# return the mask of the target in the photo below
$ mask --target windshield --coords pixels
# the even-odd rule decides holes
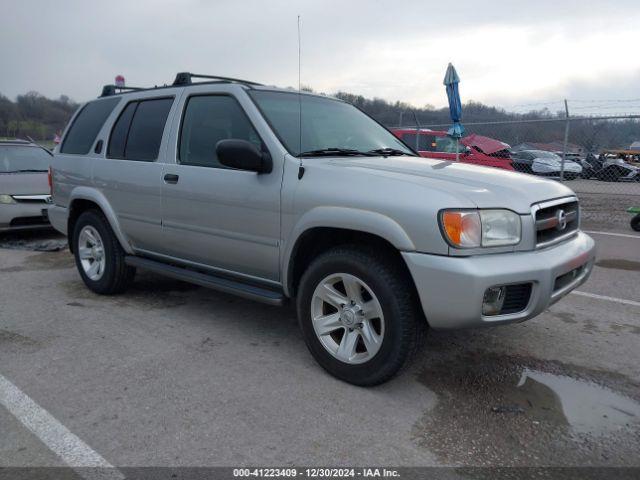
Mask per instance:
[[[16,172],[23,171],[48,171],[51,161],[51,156],[43,148],[32,146],[0,146],[0,173]]]
[[[545,151],[533,151],[534,154],[536,158],[540,158],[557,160],[561,160],[559,156],[551,152]]]
[[[399,154],[415,155],[404,144],[382,126],[352,105],[333,99],[295,93],[251,90],[250,94],[288,151],[295,156],[306,153],[338,149],[359,152],[370,152],[376,150],[395,150]],[[302,119],[302,135],[300,135],[300,115]],[[339,151],[334,155],[340,155]]]

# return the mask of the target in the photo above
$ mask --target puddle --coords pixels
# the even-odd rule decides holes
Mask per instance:
[[[434,408],[425,412],[412,431],[417,444],[427,449],[447,464],[505,466],[560,465],[571,466],[636,465],[640,440],[640,386],[629,378],[614,372],[594,370],[554,361],[482,351],[469,351],[431,344],[432,349],[417,380],[437,395],[438,401]]]
[[[629,271],[640,271],[640,262],[622,259],[603,259],[596,262],[596,266],[609,269],[613,269]]]
[[[39,342],[29,337],[4,329],[0,329],[0,351],[10,353],[29,353],[37,350],[40,346]]]
[[[49,230],[37,230],[32,232],[27,231],[11,233],[6,233],[0,236],[0,248],[45,252],[55,252],[63,250],[67,248],[67,239],[60,234]]]
[[[11,343],[30,346],[38,344],[37,342],[30,338],[11,331],[2,329],[0,332],[0,344]]]
[[[545,420],[561,425],[567,425],[573,433],[599,435],[617,431],[621,428],[640,423],[640,404],[631,399],[591,382],[534,370],[525,369],[515,389],[508,395],[516,405],[520,406],[525,414],[538,421]]]
[[[62,251],[50,252],[43,252],[32,255],[26,258],[23,263],[22,269],[31,271],[74,268],[75,264],[73,255],[67,250],[60,250]]]

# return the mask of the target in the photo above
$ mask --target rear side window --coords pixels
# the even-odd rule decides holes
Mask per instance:
[[[142,161],[153,161],[157,159],[162,138],[169,112],[173,102],[173,98],[163,98],[161,99],[145,100],[133,102],[127,105],[113,127],[107,151],[108,158],[124,159]]]
[[[435,151],[447,153],[461,153],[465,151],[465,146],[459,142],[448,136],[441,137],[435,137],[436,146]]]
[[[130,124],[137,106],[137,102],[132,102],[127,105],[113,127],[107,150],[107,156],[111,158],[124,159],[126,142]]]
[[[225,95],[202,95],[189,98],[185,111],[180,135],[179,152],[179,159],[181,164],[217,168],[227,168],[219,162],[216,152],[216,145],[218,141],[226,139],[241,139],[253,143],[258,149],[263,150],[262,142],[240,105],[233,97]]]
[[[107,99],[94,101],[84,106],[74,120],[65,138],[60,151],[65,154],[79,154],[83,155],[89,152],[98,133],[102,127],[106,119],[121,99],[118,98]]]

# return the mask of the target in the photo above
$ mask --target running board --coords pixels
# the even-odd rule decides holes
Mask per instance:
[[[175,279],[232,294],[271,305],[279,306],[284,304],[285,298],[283,294],[275,290],[253,285],[219,276],[199,272],[176,266],[136,256],[126,256],[125,261],[127,265],[149,270]]]

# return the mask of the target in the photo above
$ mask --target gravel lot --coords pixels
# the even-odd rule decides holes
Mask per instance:
[[[630,221],[633,216],[625,211],[630,207],[640,206],[640,195],[618,195],[578,193],[581,204],[582,219],[581,220],[583,229],[608,232],[633,233],[630,227]]]
[[[533,466],[640,466],[640,237],[594,235],[599,245],[598,264],[590,281],[579,291],[632,301],[625,303],[572,294],[535,319],[518,325],[453,333],[431,332],[415,365],[398,378],[378,388],[360,389],[333,379],[315,364],[302,341],[292,308],[277,309],[139,271],[133,290],[121,296],[99,297],[83,286],[67,250],[54,248],[65,241],[58,236],[41,234],[34,239],[5,235],[0,238],[0,352],[0,376],[6,378],[109,463],[116,466],[376,465]],[[0,466],[52,466],[64,464],[45,444],[6,409],[0,405]],[[31,251],[34,245],[44,242],[55,251]]]

